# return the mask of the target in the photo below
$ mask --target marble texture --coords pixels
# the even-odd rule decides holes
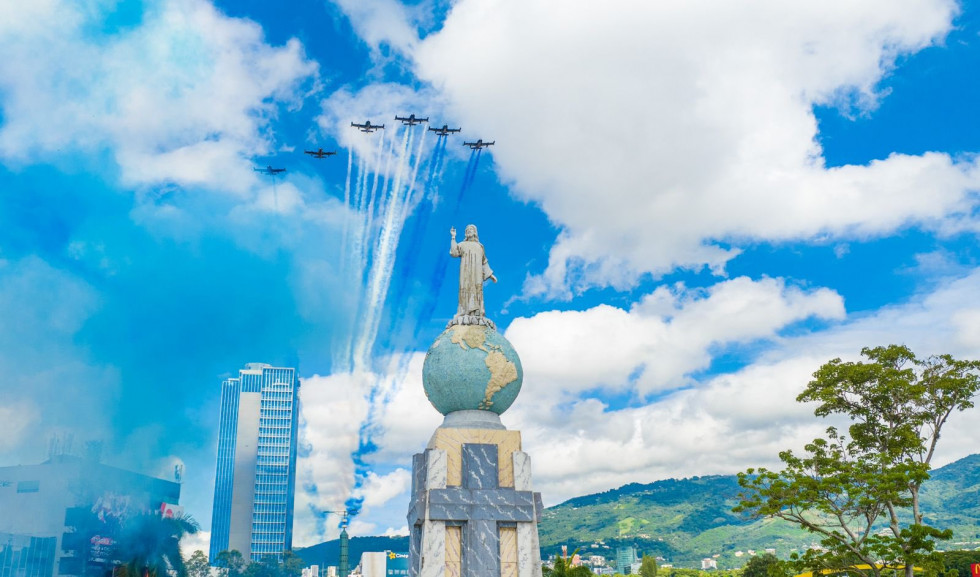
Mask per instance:
[[[426,465],[425,488],[430,490],[446,488],[448,475],[448,457],[446,451],[439,449],[429,449],[425,451],[426,459]]]
[[[464,577],[495,577],[500,575],[499,540],[497,521],[490,519],[471,519],[465,524],[462,554],[464,560],[463,567]]]
[[[514,487],[513,452],[521,450],[521,436],[519,431],[481,429],[440,428],[435,431],[428,444],[428,449],[441,449],[447,453],[447,486],[460,486],[462,482],[462,445],[467,444],[491,444],[497,446],[498,454],[498,487]]]
[[[421,555],[421,561],[419,571],[419,577],[445,577],[446,567],[446,526],[444,522],[436,521],[426,521],[422,524]]]
[[[412,493],[408,517],[410,532],[410,577],[542,577],[537,527],[543,510],[540,494],[532,491],[531,465],[529,456],[521,450],[520,433],[513,431],[446,428],[437,430],[425,451],[413,457]]]
[[[499,543],[500,571],[501,577],[519,577],[518,572],[518,565],[517,527],[499,527]]]
[[[493,489],[498,487],[498,449],[497,445],[467,443],[462,446],[462,486],[468,489]]]
[[[531,463],[529,454],[522,451],[515,451],[513,454],[513,463],[514,489],[520,491],[532,491],[532,486]]]
[[[419,565],[421,558],[422,524],[409,525],[410,529],[409,540],[409,577],[419,577]]]
[[[518,523],[516,528],[517,550],[517,577],[541,577],[542,573],[538,532],[536,522],[529,523]]]

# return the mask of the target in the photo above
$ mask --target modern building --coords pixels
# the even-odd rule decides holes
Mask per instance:
[[[299,403],[298,391],[299,385],[295,369],[278,367],[260,363],[248,363],[237,378],[229,378],[222,383],[217,464],[210,547],[210,559],[214,562],[221,551],[237,550],[247,559],[257,561],[268,555],[280,556],[292,547],[292,538]]]
[[[381,552],[365,552],[361,554],[360,562],[354,571],[362,577],[408,577],[409,573],[409,561],[407,553],[395,553],[391,551],[385,551]]]
[[[616,551],[616,568],[619,573],[626,575],[632,573],[632,565],[638,561],[637,553],[635,548],[631,546],[619,547]]]
[[[711,558],[704,558],[701,562],[701,569],[706,570],[717,569],[717,561]]]
[[[121,521],[129,515],[158,511],[165,507],[173,508],[179,502],[180,484],[101,464],[96,458],[86,458],[68,454],[54,454],[46,462],[36,465],[0,467],[0,577],[45,577],[102,575],[113,562],[112,549]]]

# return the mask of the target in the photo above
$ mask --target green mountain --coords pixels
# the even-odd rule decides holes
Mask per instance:
[[[754,520],[731,512],[740,490],[735,476],[706,476],[683,479],[670,479],[648,484],[632,483],[611,491],[575,498],[546,510],[539,528],[542,549],[545,555],[559,551],[561,545],[568,545],[570,550],[579,548],[581,553],[613,556],[617,546],[634,545],[642,551],[662,556],[678,566],[695,566],[702,558],[716,555],[719,568],[741,567],[748,558],[748,550],[761,551],[775,548],[777,555],[785,557],[793,549],[800,549],[816,542],[814,537],[780,520]],[[923,487],[922,500],[927,522],[934,526],[954,529],[954,538],[947,548],[954,549],[980,547],[980,455],[972,455],[932,472],[932,477]],[[736,551],[743,551],[746,555],[736,556]]]
[[[768,548],[775,549],[778,556],[786,557],[792,549],[800,549],[816,542],[812,536],[778,520],[754,520],[731,513],[739,492],[736,476],[707,476],[684,479],[669,479],[647,484],[632,483],[610,491],[575,498],[545,510],[539,532],[544,556],[559,552],[561,545],[568,545],[570,551],[579,548],[581,554],[598,554],[613,559],[618,546],[631,545],[646,553],[662,556],[679,567],[698,567],[701,559],[715,555],[720,569],[740,567],[747,561],[749,549],[761,553]],[[980,548],[980,455],[972,455],[934,471],[922,490],[922,502],[928,524],[954,530],[954,538],[944,547],[950,550]],[[408,548],[408,537],[355,537],[350,540],[351,567],[357,564],[362,552],[390,550],[405,552]],[[338,565],[339,543],[335,540],[296,551],[309,564]],[[746,553],[736,557],[737,551]]]

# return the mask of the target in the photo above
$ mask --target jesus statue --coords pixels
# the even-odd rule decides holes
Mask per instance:
[[[488,263],[483,245],[479,242],[476,226],[471,224],[465,227],[464,233],[465,239],[457,245],[456,238],[456,228],[450,228],[451,237],[450,256],[461,259],[459,279],[459,299],[456,317],[485,317],[483,294],[483,284],[488,279],[496,283],[497,279],[493,273]]]

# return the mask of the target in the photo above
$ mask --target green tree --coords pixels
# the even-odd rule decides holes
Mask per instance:
[[[281,572],[284,577],[300,577],[305,563],[302,558],[291,550],[287,550],[284,554],[281,566]]]
[[[180,540],[185,535],[197,533],[199,527],[192,517],[186,515],[170,518],[164,518],[156,511],[128,516],[122,521],[120,534],[117,536],[115,557],[123,564],[117,574],[121,573],[129,577],[165,577],[174,573],[178,577],[187,577],[187,572],[180,549]]]
[[[211,569],[208,558],[204,552],[200,550],[196,550],[185,562],[186,570],[187,568],[188,577],[210,577],[210,571]]]
[[[823,550],[812,549],[792,559],[797,569],[847,569],[852,573],[869,573],[879,577],[883,571],[875,562],[885,560],[904,571],[906,577],[913,577],[913,566],[931,560],[937,540],[948,539],[952,533],[926,525],[919,496],[922,483],[929,478],[929,469],[943,425],[952,413],[970,408],[980,387],[980,361],[959,361],[946,354],[920,360],[905,346],[892,345],[861,350],[868,362],[844,362],[837,358],[820,367],[797,401],[818,403],[814,414],[823,417],[841,415],[852,420],[846,436],[830,426],[825,436],[806,445],[802,457],[786,451],[779,454],[784,468],[779,472],[760,469],[738,474],[743,493],[735,511],[787,520],[819,536]]]
[[[216,559],[216,565],[223,568],[226,577],[242,577],[249,563],[238,550],[233,549],[219,552]]]
[[[658,569],[656,558],[652,556],[644,554],[641,559],[640,573],[640,577],[656,577]]]
[[[779,577],[782,573],[779,569],[780,563],[777,557],[770,553],[755,556],[750,559],[743,568],[742,573],[742,577]]]
[[[957,574],[950,577],[971,577],[971,564],[980,564],[980,550],[974,551],[949,551],[942,554],[944,567],[948,576],[950,571],[955,571]]]
[[[572,566],[572,562],[578,551],[577,549],[567,556],[556,555],[553,566],[543,568],[543,577],[591,577],[593,574],[589,568],[584,566]]]

